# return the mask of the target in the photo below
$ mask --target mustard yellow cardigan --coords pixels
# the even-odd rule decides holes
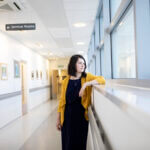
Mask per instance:
[[[68,82],[70,78],[69,74],[62,82],[61,93],[61,94],[58,107],[57,112],[60,112],[61,113],[60,117],[61,115],[61,125],[63,125],[64,119],[65,106],[66,102],[66,92],[68,84]],[[84,116],[86,120],[90,120],[88,118],[88,107],[91,103],[91,96],[92,86],[88,86],[88,88],[87,86],[82,97],[81,98],[81,103],[85,109],[85,113]],[[100,76],[96,76],[91,74],[92,73],[87,73],[87,76],[86,77],[82,77],[81,80],[81,87],[82,87],[84,83],[89,81],[96,80],[97,80],[99,84],[105,84],[105,80],[104,77]]]

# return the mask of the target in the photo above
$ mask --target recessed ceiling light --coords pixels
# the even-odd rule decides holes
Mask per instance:
[[[86,23],[80,22],[73,24],[73,26],[78,28],[83,27],[87,26],[86,25]]]
[[[42,48],[43,48],[43,45],[41,44],[38,45]]]
[[[82,42],[77,42],[77,45],[84,45],[86,43]]]

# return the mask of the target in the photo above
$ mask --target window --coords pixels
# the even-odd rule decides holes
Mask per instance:
[[[99,45],[99,17],[96,18],[95,29],[95,48],[96,50]]]
[[[91,72],[92,72],[91,68],[92,64],[90,60],[89,62],[89,66],[88,71]]]
[[[105,68],[104,61],[104,46],[100,51],[100,58],[101,70],[101,75],[104,76],[104,66]]]
[[[96,57],[94,57],[94,73],[96,76]]]
[[[91,59],[92,49],[92,43],[90,41],[89,50],[89,55],[88,53],[89,61]]]
[[[122,19],[112,33],[112,51],[113,69],[113,78],[134,78],[136,77],[135,52],[135,45],[134,40],[135,42],[134,35],[134,15],[133,6],[130,7],[130,8]]]
[[[149,13],[150,11],[150,0],[149,1]]]
[[[92,74],[95,74],[95,62],[93,58],[91,62],[91,66],[90,70]]]
[[[99,28],[100,33],[99,36],[100,34],[99,38],[100,36],[99,40],[101,41],[102,40],[104,36],[104,32],[103,19],[103,7],[100,13],[99,20]]]
[[[96,53],[96,75],[101,75],[100,68],[100,53],[99,49]]]
[[[91,44],[92,54],[94,52],[95,44],[95,39],[94,41],[95,38],[93,33],[92,38]]]
[[[111,17],[112,19],[115,15],[120,5],[122,0],[110,0],[111,12]]]
[[[96,49],[96,35],[94,31],[93,35],[94,41],[94,52]]]

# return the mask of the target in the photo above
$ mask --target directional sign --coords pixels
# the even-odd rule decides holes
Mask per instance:
[[[8,31],[14,31],[27,30],[35,30],[36,28],[36,24],[34,23],[26,23],[24,24],[6,24],[5,28],[7,32]]]

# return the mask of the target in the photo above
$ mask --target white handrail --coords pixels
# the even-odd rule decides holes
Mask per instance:
[[[90,124],[92,134],[93,142],[94,150],[106,150],[105,146],[102,139],[100,132],[100,130],[96,122],[96,120],[94,116],[93,112],[91,108],[91,105],[88,109],[89,122]]]

